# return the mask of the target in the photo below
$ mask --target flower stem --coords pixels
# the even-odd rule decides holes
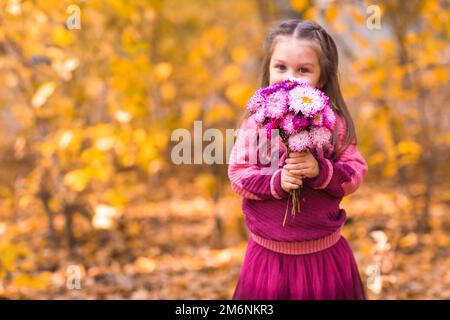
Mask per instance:
[[[289,196],[287,202],[285,214],[283,222],[283,228],[285,225],[285,221],[286,221],[289,204],[289,200],[291,197],[292,195],[292,205],[291,214],[293,218],[295,217],[296,213],[296,212],[300,212],[300,192],[303,186],[299,186],[301,187],[298,189],[292,190],[289,194]]]

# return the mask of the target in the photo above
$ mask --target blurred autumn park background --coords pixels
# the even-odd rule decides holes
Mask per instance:
[[[362,188],[341,202],[349,216],[344,233],[353,248],[371,299],[450,299],[449,146],[449,85],[450,47],[449,3],[445,1],[385,1],[243,0],[239,1],[119,0],[62,1],[58,0],[1,0],[0,21],[0,297],[8,299],[229,299],[236,283],[245,250],[247,235],[240,206],[241,198],[231,192],[224,164],[175,165],[169,156],[177,141],[171,141],[171,133],[179,127],[193,131],[193,120],[203,120],[203,128],[234,129],[250,96],[259,85],[257,78],[263,38],[273,22],[288,18],[316,19],[332,34],[340,50],[342,87],[356,124],[360,149],[370,167]],[[370,28],[367,22],[373,12],[370,5],[380,9],[381,28]],[[80,28],[68,28],[66,22],[79,13]]]

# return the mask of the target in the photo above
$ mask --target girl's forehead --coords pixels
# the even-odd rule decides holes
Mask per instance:
[[[272,56],[272,60],[280,60],[283,62],[313,63],[318,63],[317,46],[315,42],[310,40],[290,38],[283,37],[276,42],[273,51]]]

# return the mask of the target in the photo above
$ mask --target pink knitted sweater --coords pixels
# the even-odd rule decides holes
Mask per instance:
[[[259,146],[259,138],[255,135],[244,134],[249,129],[254,133],[256,128],[256,124],[252,116],[243,122],[229,158],[228,174],[233,191],[243,197],[242,208],[246,225],[250,232],[263,238],[281,241],[301,241],[318,239],[330,235],[342,226],[346,219],[346,211],[339,206],[343,197],[356,191],[361,184],[368,169],[368,165],[355,144],[350,144],[335,161],[330,160],[333,150],[327,150],[313,153],[319,165],[319,175],[314,178],[303,178],[303,187],[301,191],[301,211],[292,219],[290,214],[291,202],[288,198],[289,194],[281,188],[281,169],[284,165],[287,154],[286,147],[279,138],[279,148],[272,151],[279,154],[280,161],[270,174],[262,169],[268,167],[267,163],[268,157],[258,154],[256,161],[252,161],[249,145],[253,144]],[[343,142],[346,126],[344,117],[337,116],[336,128],[340,141]],[[282,225],[287,204],[289,207],[285,226]]]

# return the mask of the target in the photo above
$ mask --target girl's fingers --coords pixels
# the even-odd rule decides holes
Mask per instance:
[[[284,161],[286,162],[284,163],[293,164],[305,163],[305,158],[301,157],[297,157],[295,158],[288,158]]]
[[[285,164],[284,167],[287,170],[300,170],[307,169],[308,167],[308,165],[304,164]]]
[[[293,183],[286,182],[285,184],[288,188],[293,189],[298,189],[300,186],[296,184],[291,184]]]
[[[293,169],[287,169],[290,174],[295,175],[303,175],[308,173],[311,169],[312,168],[308,166],[308,167],[297,168]]]
[[[287,181],[294,184],[298,184],[298,185],[302,184],[302,180],[296,177],[288,176],[286,177],[286,181]]]
[[[297,158],[305,156],[308,153],[304,152],[291,152],[293,153],[289,153],[289,158]]]
[[[287,170],[286,175],[286,176],[299,179],[302,179],[301,174],[296,174],[292,172],[294,171]]]
[[[304,169],[302,170],[289,170],[289,173],[293,175],[302,175],[306,173],[306,170]]]

